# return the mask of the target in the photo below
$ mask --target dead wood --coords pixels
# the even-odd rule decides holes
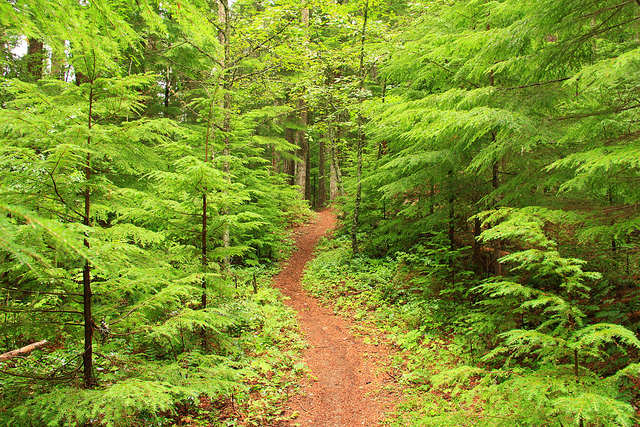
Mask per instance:
[[[0,355],[0,361],[5,361],[10,359],[16,357],[27,355],[33,351],[44,347],[50,343],[46,340],[41,340],[43,341],[36,342],[18,349],[1,354]]]

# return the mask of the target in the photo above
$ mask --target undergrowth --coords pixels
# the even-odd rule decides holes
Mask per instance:
[[[413,249],[409,256],[404,253],[382,259],[371,259],[361,255],[353,257],[348,238],[322,241],[304,279],[306,288],[339,313],[357,319],[364,325],[355,328],[364,331],[376,326],[381,332],[379,337],[369,334],[364,338],[386,340],[400,350],[393,363],[392,372],[406,390],[404,400],[385,424],[394,427],[417,426],[550,426],[557,427],[633,426],[637,422],[635,405],[638,400],[638,376],[640,365],[636,364],[639,342],[634,333],[619,325],[598,323],[582,314],[580,293],[588,293],[588,284],[596,275],[582,271],[578,261],[562,257],[551,248],[526,266],[531,271],[542,271],[549,281],[555,274],[564,275],[566,283],[553,290],[540,291],[515,278],[476,280],[469,275],[459,274],[460,280],[452,280],[447,268],[461,268],[453,262],[438,257],[438,244]],[[511,254],[512,263],[518,262],[518,254]]]
[[[38,425],[57,426],[97,425],[106,427],[159,426],[266,426],[282,420],[282,406],[297,387],[297,380],[304,370],[300,357],[302,343],[294,313],[282,303],[280,293],[269,285],[274,271],[258,271],[254,268],[236,271],[232,279],[219,283],[215,305],[207,317],[195,310],[183,312],[152,327],[124,337],[106,335],[95,344],[97,377],[100,383],[93,389],[83,389],[77,372],[79,347],[63,346],[35,352],[27,358],[14,359],[0,364],[2,370],[10,375],[0,375],[0,424],[10,426]],[[202,343],[202,326],[207,326],[208,351],[204,351]]]

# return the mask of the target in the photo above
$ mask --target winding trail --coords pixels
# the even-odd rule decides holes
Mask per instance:
[[[302,385],[303,393],[290,399],[287,409],[288,414],[299,413],[298,417],[286,424],[278,424],[278,426],[350,427],[377,426],[393,402],[393,393],[386,387],[392,379],[383,371],[389,353],[384,347],[365,344],[360,337],[353,336],[348,319],[334,315],[330,309],[318,305],[317,299],[308,296],[301,286],[301,279],[306,263],[312,259],[314,247],[322,236],[331,231],[336,223],[335,214],[330,210],[319,212],[317,221],[298,228],[295,235],[297,249],[282,272],[274,278],[275,284],[287,298],[285,302],[297,312],[301,329],[309,346],[303,353],[304,362],[311,370],[311,379]]]

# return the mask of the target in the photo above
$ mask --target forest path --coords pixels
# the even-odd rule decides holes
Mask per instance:
[[[330,209],[318,213],[318,219],[297,229],[295,236],[297,249],[282,272],[274,278],[275,284],[287,298],[285,302],[297,312],[301,329],[309,346],[303,353],[304,363],[311,369],[311,379],[302,384],[303,392],[291,398],[287,406],[287,415],[296,412],[300,415],[292,421],[278,426],[348,427],[377,426],[393,402],[392,393],[382,387],[392,379],[383,370],[389,359],[389,352],[382,346],[369,345],[351,332],[351,324],[347,319],[334,315],[329,308],[321,307],[316,299],[308,296],[301,286],[301,279],[306,263],[312,259],[315,246],[321,237],[332,230],[336,223],[335,214]]]

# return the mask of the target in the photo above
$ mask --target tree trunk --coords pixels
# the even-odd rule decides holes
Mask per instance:
[[[224,94],[223,101],[223,105],[224,117],[222,125],[222,129],[224,141],[223,155],[225,159],[223,162],[223,171],[230,186],[231,182],[230,165],[228,158],[231,152],[230,141],[231,123],[230,119],[231,109],[231,96],[230,91],[231,85],[228,67],[230,58],[230,17],[229,0],[219,0],[218,9],[219,21],[221,29],[218,35],[220,43],[224,46],[224,52],[223,65],[225,72],[223,79]],[[230,225],[225,221],[222,238],[225,252],[230,248]],[[227,273],[230,271],[230,258],[227,252],[223,259],[224,268]],[[229,216],[231,208],[227,206],[222,209],[223,216]]]
[[[288,177],[288,185],[294,185],[295,173],[295,166],[296,162],[291,158],[287,158],[283,160],[283,171]],[[296,134],[294,129],[289,128],[285,128],[284,136],[287,141],[291,144],[296,144],[295,136]]]
[[[333,198],[339,196],[343,196],[345,195],[341,171],[339,164],[337,153],[337,149],[332,146],[331,151],[332,171],[334,172],[334,176],[332,176],[332,182],[335,177],[335,188],[336,192]]]
[[[206,185],[203,187],[202,200],[202,208],[201,241],[201,263],[203,276],[202,281],[201,306],[204,310],[207,306],[207,283],[208,261],[207,253],[208,231],[207,227],[208,217],[208,204],[207,199],[208,189]],[[205,147],[204,162],[208,163],[210,159],[209,150],[209,140],[212,123],[213,107],[215,99],[211,99],[209,108],[205,138]],[[205,350],[207,346],[207,339],[205,334],[203,333]]]
[[[65,55],[64,51],[60,51],[52,48],[51,59],[51,78],[62,81],[65,81],[66,75]]]
[[[326,149],[324,140],[320,140],[319,145],[319,152],[318,165],[319,169],[318,176],[318,196],[317,203],[318,207],[323,207],[326,203],[326,190],[325,167],[325,151]]]
[[[6,39],[6,31],[4,28],[0,28],[0,60],[4,66],[2,68],[2,76],[7,77],[11,68],[11,64],[13,63],[13,56],[8,46]]]
[[[607,190],[607,194],[608,198],[609,206],[613,206],[614,204],[614,194],[613,190],[610,186]],[[614,235],[611,238],[611,246],[612,252],[615,257],[617,250],[618,252],[618,245]],[[610,224],[611,226],[615,225],[615,221],[612,217]]]
[[[309,144],[306,134],[306,127],[308,123],[308,113],[304,101],[300,98],[298,101],[298,107],[300,110],[300,122],[303,128],[296,130],[295,137],[295,143],[298,148],[295,155],[300,159],[296,162],[295,177],[295,185],[299,187],[298,189],[304,199],[309,200],[311,199],[310,195],[309,174],[310,173],[309,166],[310,161]],[[301,21],[305,35],[305,40],[308,41],[308,32],[310,12],[308,8],[301,9]]]
[[[168,66],[166,69],[165,85],[164,96],[164,100],[163,105],[165,110],[163,114],[165,118],[166,117],[168,116],[168,109],[170,105],[171,80],[171,74],[170,69]],[[209,130],[209,128],[207,128],[207,133]],[[207,136],[208,138],[208,133]]]
[[[502,264],[498,261],[501,257],[501,243],[499,239],[495,239],[492,244],[493,248],[493,272],[495,276],[502,276]],[[500,184],[499,169],[499,164],[497,160],[493,165],[492,174],[492,183],[494,190],[498,189]],[[491,134],[494,141],[495,141],[495,135]]]
[[[358,252],[358,244],[357,240],[358,222],[361,205],[361,191],[362,169],[364,142],[363,119],[362,114],[363,92],[365,79],[364,60],[365,48],[366,32],[368,16],[368,0],[366,0],[364,8],[364,13],[363,24],[361,33],[360,60],[359,68],[360,84],[360,95],[358,113],[358,129],[356,177],[357,181],[356,188],[356,194],[351,231],[351,239],[352,253],[355,254]]]
[[[455,200],[455,196],[452,194],[449,199],[449,223],[448,236],[450,244],[450,249],[453,250],[455,249],[455,203],[454,205]]]
[[[28,38],[27,42],[28,44],[26,62],[27,72],[30,78],[34,80],[38,80],[42,78],[43,73],[44,53],[44,45],[42,41],[34,38]]]
[[[84,335],[83,372],[84,387],[88,389],[93,387],[94,383],[93,372],[93,351],[92,344],[93,330],[92,307],[92,292],[91,285],[90,264],[86,259],[83,270],[83,301]],[[85,167],[85,179],[87,183],[84,192],[84,212],[83,223],[85,227],[90,227],[90,221],[91,194],[89,184],[91,176],[91,155],[87,152]],[[93,79],[89,82],[91,85],[89,99],[88,126],[89,134],[87,137],[87,148],[91,148],[91,130],[93,125],[92,118],[93,105],[94,101],[93,83]],[[84,246],[88,249],[90,248],[89,237],[85,231]]]
[[[230,133],[231,129],[230,122],[230,103],[231,105],[230,95],[226,92],[225,97],[224,106],[225,116],[222,128],[224,133],[224,143],[223,156],[227,157],[230,156]],[[229,223],[225,221],[222,238],[223,242],[223,249],[228,250],[230,246],[230,228]],[[223,170],[230,188],[231,184],[230,162],[226,159],[223,163]],[[223,261],[226,273],[230,271],[230,258],[227,252],[225,253]],[[230,214],[230,207],[226,206],[222,211],[223,215],[228,217]]]
[[[481,220],[476,216],[473,223],[473,239],[472,243],[473,253],[473,258],[476,266],[476,270],[481,273],[483,266],[481,249],[481,245],[478,239],[481,233]]]
[[[304,130],[296,130],[295,137],[295,144],[297,145],[296,156],[299,160],[296,161],[295,181],[295,185],[299,187],[299,191],[304,198],[308,200],[309,196],[307,188],[308,173],[309,173],[307,166],[309,162],[309,144]],[[307,126],[307,112],[303,110],[300,114],[300,121],[303,126]],[[303,104],[301,100],[299,103],[299,107],[303,108]]]
[[[278,174],[283,173],[284,169],[283,164],[283,160],[281,152],[277,149],[274,143],[271,148],[272,148],[272,174]],[[274,102],[274,106],[281,106],[283,103],[281,99],[275,99]],[[282,126],[283,122],[282,117],[274,120],[278,125]]]
[[[338,189],[337,180],[337,173],[336,169],[334,165],[333,152],[334,151],[332,147],[327,147],[329,160],[329,199],[334,201],[337,196]]]

